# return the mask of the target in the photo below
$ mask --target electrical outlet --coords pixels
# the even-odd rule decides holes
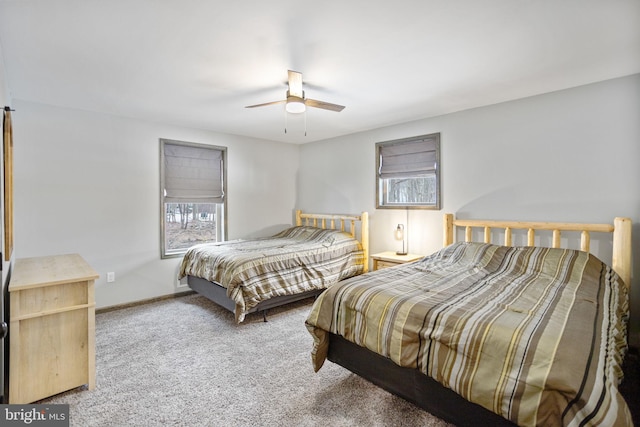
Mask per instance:
[[[177,288],[187,288],[188,286],[187,279],[188,278],[184,277],[181,279],[177,280]]]
[[[110,283],[115,281],[115,272],[108,272],[107,275],[107,282]]]

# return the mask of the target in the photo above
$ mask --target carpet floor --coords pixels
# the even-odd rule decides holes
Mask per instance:
[[[312,339],[304,324],[312,299],[271,310],[265,324],[260,314],[250,314],[241,326],[234,323],[233,315],[202,296],[193,294],[99,314],[96,318],[96,388],[91,390],[81,387],[38,402],[42,404],[69,404],[71,426],[356,426],[404,426],[441,427],[449,424],[328,361],[318,373],[313,372],[310,359]],[[637,352],[630,353],[625,362],[625,379],[620,388],[630,406],[635,422],[640,426],[640,363]]]
[[[91,390],[81,387],[38,402],[42,404],[69,404],[71,426],[361,426],[445,426],[449,424],[328,361],[318,373],[313,372],[310,357],[312,339],[304,324],[312,299],[269,310],[268,322],[264,323],[260,314],[249,315],[243,324],[235,325],[232,314],[199,295],[189,295],[96,315],[96,388]]]

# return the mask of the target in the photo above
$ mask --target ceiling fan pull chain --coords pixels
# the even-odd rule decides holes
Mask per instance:
[[[284,132],[286,135],[287,131],[287,115],[288,117],[286,109],[283,109],[285,118],[285,123]]]

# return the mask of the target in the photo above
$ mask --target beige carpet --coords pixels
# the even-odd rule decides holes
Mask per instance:
[[[250,314],[244,324],[236,325],[231,314],[203,297],[195,294],[96,315],[97,388],[91,391],[81,387],[37,403],[69,403],[72,426],[400,426],[443,426],[447,424],[409,403],[386,392],[331,362],[327,362],[318,373],[314,373],[310,361],[312,339],[303,324],[311,304],[309,300],[270,311],[267,324],[259,314]]]

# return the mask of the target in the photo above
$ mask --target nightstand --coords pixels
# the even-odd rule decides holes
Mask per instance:
[[[424,257],[424,255],[412,254],[411,253],[404,255],[398,255],[393,251],[388,251],[384,252],[378,253],[370,255],[373,262],[373,271],[380,269],[394,266],[415,261],[420,259]]]

